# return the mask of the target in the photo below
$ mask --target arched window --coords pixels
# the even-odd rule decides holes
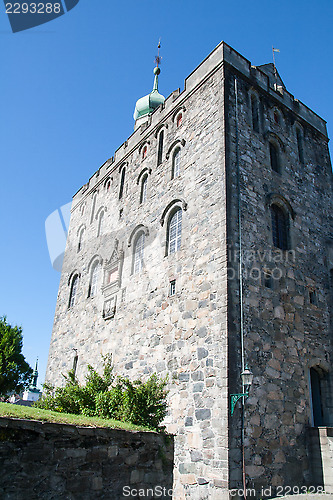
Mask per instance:
[[[122,199],[124,191],[125,180],[126,170],[125,166],[124,166],[121,171],[121,176],[119,192],[119,200]]]
[[[303,139],[301,131],[298,128],[296,133],[297,135],[297,139],[298,153],[299,161],[302,163],[304,163],[304,156],[303,143]]]
[[[167,255],[174,253],[178,251],[181,245],[182,221],[182,209],[178,207],[173,213],[170,217],[168,224],[167,235]]]
[[[110,191],[111,189],[111,179],[109,179],[111,178],[107,179],[104,185],[104,186],[106,190],[106,191]]]
[[[104,226],[104,210],[102,210],[99,215],[98,222],[98,228],[97,235],[98,237],[102,235],[103,234]]]
[[[75,304],[78,286],[79,276],[77,275],[75,275],[72,281],[71,289],[70,294],[69,302],[68,306],[69,308],[74,306]]]
[[[258,99],[254,96],[252,94],[251,99],[251,103],[252,123],[252,127],[255,132],[259,132],[259,110]]]
[[[269,144],[270,158],[270,162],[272,170],[278,173],[280,173],[280,167],[279,152],[277,146],[271,142]]]
[[[142,231],[137,237],[135,241],[133,252],[133,261],[132,270],[133,274],[137,274],[138,273],[142,270],[143,266],[144,249],[145,241],[145,235]]]
[[[81,251],[83,247],[84,237],[85,230],[86,229],[82,228],[79,234],[78,248],[77,251],[79,252]]]
[[[172,168],[172,179],[178,177],[180,174],[180,167],[181,149],[179,148],[177,148],[173,155]]]
[[[162,163],[163,157],[163,148],[164,134],[164,130],[162,130],[159,135],[158,149],[157,166],[158,166]]]
[[[144,203],[146,201],[147,197],[148,179],[148,174],[145,174],[142,179],[141,183],[140,200],[140,204]]]
[[[178,128],[179,127],[182,125],[182,113],[179,113],[177,117],[176,123]]]
[[[92,207],[91,212],[90,223],[92,223],[94,219],[95,211],[97,196],[97,191],[93,196]]]
[[[145,145],[142,151],[142,160],[143,160],[147,157],[147,153],[148,149],[146,145]]]
[[[99,262],[95,262],[92,268],[91,273],[89,289],[88,297],[92,297],[96,296],[98,289],[98,283],[100,271],[100,266]]]
[[[272,228],[273,243],[275,247],[279,248],[282,250],[288,250],[289,246],[289,218],[287,213],[280,207],[278,205],[272,204],[271,206]]]

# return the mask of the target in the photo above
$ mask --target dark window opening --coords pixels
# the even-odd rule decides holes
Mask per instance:
[[[298,128],[297,131],[297,141],[298,151],[299,161],[302,163],[304,163],[304,157],[303,144],[303,140],[301,132]]]
[[[180,113],[177,117],[177,127],[180,127],[182,124],[182,113]]]
[[[81,251],[83,247],[84,233],[84,229],[82,229],[79,236],[78,247],[77,251],[79,252]]]
[[[121,172],[121,177],[119,193],[119,200],[122,199],[124,191],[125,177],[126,170],[125,167],[124,167]]]
[[[269,143],[270,155],[270,161],[272,170],[278,173],[280,173],[279,156],[278,150],[276,146],[272,143]]]
[[[146,201],[147,197],[148,180],[148,176],[146,173],[143,178],[141,183],[140,200],[140,204],[144,203]]]
[[[258,102],[256,98],[252,96],[251,98],[251,102],[252,120],[252,125],[253,129],[255,132],[259,132],[259,109]]]
[[[169,294],[170,296],[174,296],[176,293],[176,280],[172,280],[171,282],[170,280],[170,287]]]
[[[309,298],[310,304],[315,305],[317,305],[317,295],[315,290],[310,290],[309,293]]]
[[[164,135],[164,131],[162,130],[159,136],[158,151],[158,156],[157,163],[158,167],[162,162],[163,158],[163,147]]]
[[[289,222],[288,215],[280,207],[276,205],[271,205],[272,226],[272,230],[273,242],[274,246],[283,250],[289,250]]]
[[[142,160],[144,160],[147,156],[147,150],[148,150],[147,146],[144,146],[142,153]]]
[[[270,273],[264,272],[264,286],[267,288],[272,289],[273,287],[273,278],[271,274]]]
[[[73,362],[73,366],[72,370],[75,377],[76,374],[78,361],[78,355],[75,355],[74,358]]]

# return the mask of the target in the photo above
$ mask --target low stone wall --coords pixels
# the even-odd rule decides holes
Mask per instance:
[[[5,500],[23,500],[36,499],[59,500],[79,500],[104,499],[117,500],[129,498],[171,498],[173,478],[173,438],[150,432],[131,432],[111,429],[80,427],[75,426],[17,419],[0,418],[0,499]]]

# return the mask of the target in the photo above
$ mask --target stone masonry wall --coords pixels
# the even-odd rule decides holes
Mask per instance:
[[[61,374],[72,368],[74,356],[78,356],[77,375],[82,381],[89,362],[97,368],[101,363],[100,354],[112,353],[116,372],[134,378],[146,378],[153,372],[169,377],[169,414],[165,421],[168,431],[175,434],[174,499],[220,500],[230,487],[242,487],[240,442],[241,418],[239,408],[230,418],[229,393],[240,392],[240,361],[239,282],[237,278],[238,213],[234,74],[239,79],[238,138],[244,250],[255,256],[244,260],[244,307],[245,357],[254,374],[254,384],[245,409],[245,461],[249,484],[287,484],[311,481],[304,435],[306,426],[312,424],[308,376],[309,366],[318,366],[329,372],[331,345],[328,299],[329,290],[326,243],[331,227],[331,177],[325,122],[285,90],[282,94],[274,90],[266,74],[222,42],[186,80],[183,92],[175,91],[132,135],[74,196],[72,214],[57,303],[46,379],[56,384],[62,383]],[[290,208],[291,256],[277,251],[272,243],[270,207],[275,195]],[[177,252],[167,255],[166,248],[168,221],[176,208],[182,208],[181,246]],[[134,273],[133,251],[138,237],[145,233],[143,267],[140,273]],[[269,140],[275,141],[281,153],[281,174],[271,172],[269,156]],[[252,130],[251,97],[253,92],[259,100],[259,133]],[[264,285],[262,271],[273,272],[276,267],[282,273],[270,289]],[[97,260],[101,265],[96,294],[90,297],[92,269]],[[296,125],[302,131],[304,144],[304,162],[299,163],[296,141]],[[173,156],[178,147],[181,151],[180,176],[172,178]],[[74,276],[79,276],[75,305],[68,307]],[[148,178],[146,200],[140,204],[142,179]],[[164,134],[162,161],[158,162],[159,137],[162,130]],[[330,388],[326,388],[326,418],[331,411]],[[104,215],[103,231],[97,236],[101,211]],[[316,291],[316,305],[309,302],[309,290]],[[119,200],[124,167],[126,171],[122,196]],[[251,274],[252,267],[259,267],[259,277]],[[175,294],[170,294],[170,282],[175,282]],[[236,277],[228,275],[228,267],[236,273]],[[84,237],[79,248],[82,228]]]
[[[164,493],[160,498],[170,499],[172,495],[173,443],[172,437],[146,432],[131,432],[109,429],[78,427],[71,425],[55,424],[15,419],[0,418],[0,497],[4,500],[35,499],[47,498],[49,499],[88,500],[92,498],[110,500],[121,500],[127,498],[138,498],[139,490],[147,497],[153,498],[151,490],[155,490],[155,494]]]
[[[153,372],[169,377],[169,414],[166,421],[168,431],[175,434],[175,498],[205,499],[221,498],[221,488],[228,488],[227,395],[226,264],[225,237],[225,205],[223,147],[223,75],[220,67],[203,79],[194,91],[181,93],[170,107],[154,113],[159,119],[158,124],[143,130],[141,140],[125,156],[126,178],[123,197],[119,200],[122,160],[111,167],[96,188],[74,198],[72,215],[58,298],[46,380],[62,384],[61,374],[72,368],[74,353],[78,355],[78,377],[83,379],[88,362],[98,368],[101,363],[100,354],[112,353],[116,373],[135,378],[146,378]],[[112,319],[103,319],[103,309],[108,291],[101,288],[108,261],[122,259],[119,281],[111,295],[116,301],[116,313]],[[175,206],[183,208],[181,246],[178,252],[166,256],[165,248],[168,217]],[[133,244],[141,228],[145,231],[144,265],[140,274],[133,273]],[[100,259],[103,271],[99,278],[97,296],[89,297],[89,281],[94,257]],[[77,300],[73,307],[68,307],[72,277],[76,272],[80,275]],[[180,176],[171,178],[173,152],[177,146],[181,148]],[[140,180],[146,172],[148,176],[147,200],[140,204]],[[163,162],[157,166],[157,154],[160,129],[164,131]],[[106,208],[103,234],[97,238],[99,209]],[[84,225],[86,233],[83,249],[78,252],[79,231]],[[169,292],[171,280],[176,280],[176,293],[172,297]],[[177,128],[177,112],[183,112],[182,124]],[[91,217],[95,192],[97,196],[95,211],[97,217]],[[107,190],[107,180],[111,178],[111,188]],[[146,158],[142,153],[147,146]],[[164,225],[160,221],[165,213]]]
[[[329,270],[327,259],[327,242],[332,232],[332,174],[326,137],[299,116],[297,101],[293,111],[285,107],[281,94],[270,90],[270,94],[259,87],[253,70],[252,78],[246,78],[231,69],[227,72],[226,108],[227,124],[228,218],[229,265],[235,274],[229,281],[230,392],[241,392],[240,379],[240,326],[238,264],[239,237],[237,219],[238,202],[236,170],[236,131],[235,76],[237,80],[240,183],[243,256],[244,334],[245,361],[254,373],[253,387],[244,407],[246,481],[260,492],[262,486],[291,486],[312,485],[309,451],[306,442],[307,427],[313,425],[309,379],[309,367],[316,366],[329,373],[332,365],[332,334],[329,323],[330,299]],[[273,245],[270,206],[274,200],[289,208],[290,251],[281,251]],[[230,430],[230,482],[233,487],[241,487],[241,408],[235,412]],[[270,162],[269,141],[273,141],[278,147],[281,173],[273,172]],[[252,130],[251,94],[259,100],[259,132]],[[332,397],[328,392],[323,400],[326,426],[332,416]],[[297,126],[302,131],[304,162],[300,162],[297,143]],[[271,285],[265,287],[265,272],[272,274]],[[315,291],[316,302],[310,303],[310,291]]]

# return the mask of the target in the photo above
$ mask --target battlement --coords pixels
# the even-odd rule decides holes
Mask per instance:
[[[116,171],[141,145],[150,135],[155,133],[160,125],[174,115],[192,93],[206,80],[224,64],[228,66],[229,70],[247,80],[251,86],[281,107],[288,109],[299,121],[303,121],[312,127],[328,140],[326,122],[313,111],[287,91],[284,86],[274,85],[269,75],[259,67],[255,66],[248,60],[227,44],[222,41],[193,71],[185,80],[183,91],[175,90],[166,98],[165,103],[155,110],[148,118],[148,123],[136,129],[116,151],[113,156],[104,163],[77,192],[74,196],[73,208],[102,183],[106,177]]]

